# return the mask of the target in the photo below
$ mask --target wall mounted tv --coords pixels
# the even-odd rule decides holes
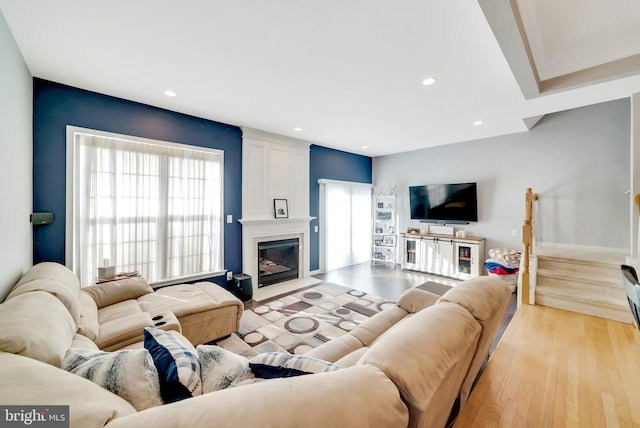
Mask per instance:
[[[410,211],[411,219],[418,220],[441,223],[457,223],[478,222],[477,205],[477,188],[476,183],[457,183],[455,184],[432,184],[417,186],[410,186],[409,191]]]

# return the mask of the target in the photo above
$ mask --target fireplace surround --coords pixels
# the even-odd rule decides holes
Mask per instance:
[[[238,220],[242,225],[242,271],[252,277],[253,299],[258,301],[321,282],[310,276],[310,222],[313,218],[309,216],[309,157],[310,143],[305,141],[243,127],[243,153],[242,218]],[[260,288],[259,255],[258,244],[266,242],[291,239],[298,239],[298,263],[297,276]],[[277,217],[274,209],[274,200],[287,200],[288,218]]]
[[[254,220],[241,219],[243,230],[242,252],[243,258],[243,271],[252,277],[253,293],[254,300],[259,301],[309,285],[317,284],[320,280],[310,277],[309,264],[309,223],[311,217],[301,218]],[[258,286],[259,273],[258,269],[259,251],[258,247],[260,243],[265,242],[291,239],[298,239],[298,278],[262,287]]]

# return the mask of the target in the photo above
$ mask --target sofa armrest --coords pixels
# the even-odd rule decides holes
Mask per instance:
[[[359,427],[376,426],[408,426],[408,410],[402,401],[395,385],[375,366],[364,365],[331,372],[281,379],[273,379],[205,394],[173,403],[144,410],[135,414],[115,419],[108,424],[107,428],[120,428],[137,426],[202,428],[222,425],[232,427],[296,427],[321,428],[337,426]]]
[[[397,386],[410,412],[410,427],[444,427],[468,369],[475,350],[481,330],[480,326],[469,312],[457,305],[445,302],[434,305],[409,317],[398,326],[381,337],[361,358],[357,364],[370,364],[379,367]]]
[[[137,313],[125,316],[118,319],[102,323],[100,326],[98,338],[96,343],[100,349],[107,351],[111,351],[119,349],[124,346],[143,340],[143,331],[145,327],[153,327],[154,324],[149,313],[143,312]]]
[[[364,345],[354,335],[346,334],[328,341],[314,348],[305,354],[305,356],[321,359],[333,363],[346,356],[364,347]]]
[[[392,306],[384,310],[367,319],[350,331],[349,334],[356,338],[365,346],[369,346],[381,336],[391,329],[398,325],[403,319],[411,314],[399,306]]]
[[[110,421],[124,416],[133,414],[137,411],[125,400],[94,383],[77,375],[29,357],[4,352],[0,352],[0,377],[4,385],[0,389],[0,402],[3,406],[12,405],[41,407],[44,402],[48,405],[69,406],[69,418],[66,422],[66,426],[88,428],[102,428]],[[56,424],[36,424],[28,425],[8,422],[9,426],[39,426],[47,425],[51,426]]]

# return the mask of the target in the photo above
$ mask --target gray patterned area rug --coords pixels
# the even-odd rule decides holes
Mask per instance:
[[[417,288],[422,289],[433,293],[441,296],[445,293],[452,288],[451,286],[431,281],[428,281],[416,287]]]
[[[332,283],[326,283],[265,303],[252,309],[244,310],[239,331],[228,338],[220,341],[215,344],[235,353],[249,357],[265,352],[275,351],[296,354],[303,354],[323,343],[345,334],[362,322],[394,303],[370,294]]]

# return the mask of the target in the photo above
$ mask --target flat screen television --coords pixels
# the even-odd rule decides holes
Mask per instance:
[[[410,213],[411,219],[420,220],[426,220],[436,222],[478,222],[477,205],[477,188],[476,183],[456,183],[454,184],[432,184],[417,186],[410,186],[409,191]]]

